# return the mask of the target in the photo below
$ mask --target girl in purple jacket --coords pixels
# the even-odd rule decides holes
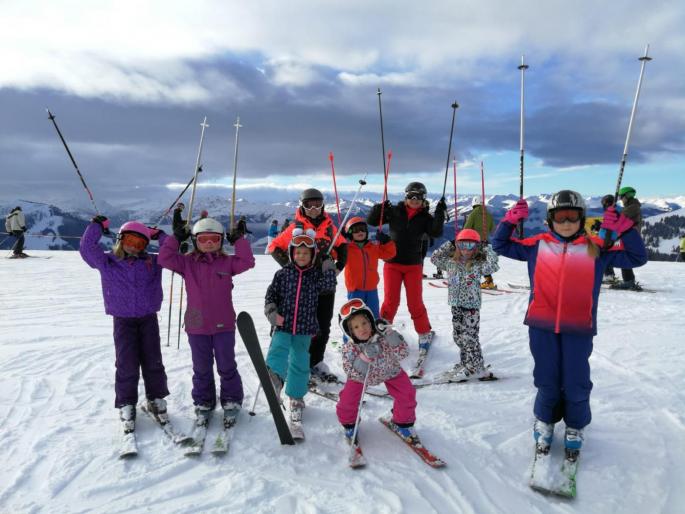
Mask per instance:
[[[238,232],[231,233],[227,239],[235,248],[235,255],[228,255],[222,251],[224,232],[223,226],[216,220],[208,217],[200,220],[193,226],[192,235],[195,251],[189,254],[178,254],[179,242],[175,237],[168,237],[160,249],[159,260],[160,265],[178,273],[184,277],[187,294],[187,305],[184,322],[192,353],[193,371],[193,385],[192,394],[198,426],[206,426],[210,413],[216,406],[216,390],[213,367],[215,361],[220,380],[220,401],[227,419],[236,417],[243,400],[243,389],[235,358],[235,312],[232,301],[233,276],[254,267],[255,261],[249,242]]]
[[[161,245],[167,236],[157,229],[151,229],[136,221],[129,221],[121,226],[116,243],[111,252],[105,252],[98,243],[109,222],[105,216],[97,216],[87,227],[80,244],[80,253],[86,264],[100,272],[106,314],[113,316],[115,352],[115,407],[120,409],[120,418],[124,426],[124,434],[132,433],[135,428],[136,406],[138,399],[138,385],[141,368],[144,382],[148,410],[161,419],[167,418],[165,397],[169,394],[166,374],[162,360],[157,312],[161,309],[162,289],[161,282],[162,270],[157,261],[157,255],[148,253],[146,249],[151,239],[158,239]]]

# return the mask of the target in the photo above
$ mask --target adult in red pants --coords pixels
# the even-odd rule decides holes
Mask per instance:
[[[415,329],[419,336],[419,345],[430,341],[431,327],[422,296],[422,268],[423,264],[422,247],[422,238],[425,233],[430,237],[437,238],[442,236],[446,209],[446,203],[444,197],[437,203],[434,215],[430,215],[426,198],[427,190],[421,182],[411,182],[405,189],[405,199],[393,206],[388,200],[383,208],[381,204],[374,205],[367,219],[368,225],[377,226],[381,220],[381,207],[383,211],[383,224],[388,223],[391,238],[395,242],[397,250],[395,257],[385,263],[383,272],[384,286],[384,299],[380,312],[381,317],[392,322],[399,307],[401,287],[404,283],[408,307]]]

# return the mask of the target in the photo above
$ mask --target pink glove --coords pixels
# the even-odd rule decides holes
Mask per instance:
[[[505,216],[503,217],[503,221],[516,225],[521,221],[526,219],[529,214],[529,210],[528,205],[525,199],[520,199],[510,210],[506,212]]]
[[[606,230],[615,232],[617,234],[621,234],[632,228],[635,222],[622,214],[619,215],[616,211],[615,206],[611,206],[605,211],[601,228]]]

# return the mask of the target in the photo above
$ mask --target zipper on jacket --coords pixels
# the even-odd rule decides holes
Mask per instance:
[[[561,302],[563,288],[564,284],[565,274],[565,259],[567,254],[568,244],[569,243],[565,242],[563,248],[562,256],[561,261],[561,274],[559,280],[559,291],[557,297],[557,304],[555,324],[555,333],[560,333]]]
[[[303,272],[304,271],[297,268],[299,274],[298,278],[298,282],[296,296],[295,307],[295,311],[293,321],[293,329],[292,334],[296,336],[296,330],[298,313],[299,303],[301,288]]]

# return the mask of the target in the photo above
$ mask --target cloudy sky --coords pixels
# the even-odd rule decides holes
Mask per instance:
[[[548,1],[542,2],[370,1],[121,1],[112,2],[4,0],[0,20],[0,200],[60,201],[82,199],[85,194],[44,108],[50,107],[96,199],[113,203],[161,193],[174,199],[174,184],[186,184],[194,171],[202,119],[208,119],[203,156],[203,185],[224,188],[231,182],[236,116],[240,116],[239,184],[243,187],[274,186],[294,189],[309,185],[331,190],[329,151],[334,153],[339,189],[351,189],[365,172],[372,191],[383,188],[377,88],[381,88],[386,151],[392,150],[389,190],[400,191],[409,180],[423,180],[432,192],[442,190],[453,101],[458,101],[452,150],[457,160],[459,190],[472,193],[480,189],[479,162],[484,160],[487,193],[518,193],[520,62],[522,53],[530,67],[526,73],[525,194],[538,194],[569,187],[590,195],[612,192],[615,185],[640,67],[638,59],[648,42],[653,60],[647,65],[623,182],[645,196],[685,194],[685,4],[681,1],[644,2]]]

